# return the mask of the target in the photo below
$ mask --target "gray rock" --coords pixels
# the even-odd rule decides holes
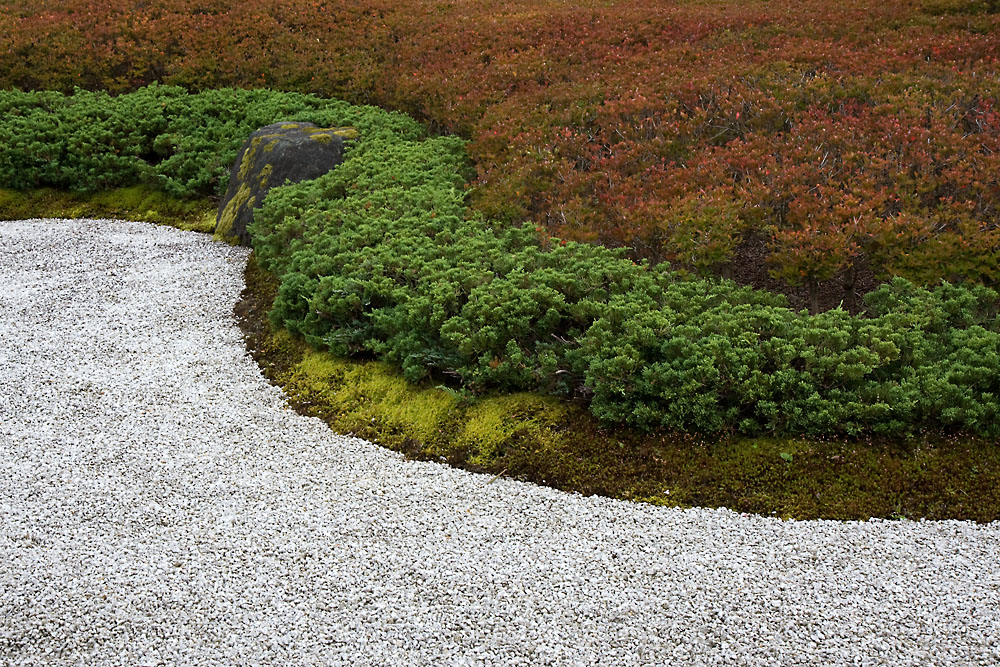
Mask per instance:
[[[215,231],[216,236],[230,243],[246,246],[250,246],[250,237],[247,228],[253,217],[253,211],[262,206],[265,197],[270,189],[289,182],[294,183],[319,177],[343,162],[345,139],[357,138],[357,131],[352,128],[317,128],[313,123],[295,122],[280,122],[260,128],[244,143],[232,168],[226,194],[220,204]]]

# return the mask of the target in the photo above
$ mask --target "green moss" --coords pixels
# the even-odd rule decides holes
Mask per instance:
[[[533,441],[554,443],[553,437],[567,417],[567,407],[555,399],[523,393],[502,395],[479,401],[467,410],[462,428],[454,434],[455,444],[463,450],[469,452],[468,462],[489,469],[495,461],[505,458],[513,444],[526,438]]]
[[[332,134],[336,135],[348,140],[353,140],[359,138],[360,134],[357,129],[350,127],[344,127],[333,130]]]
[[[360,135],[356,129],[351,127],[342,127],[338,128],[306,128],[305,131],[311,140],[317,141],[323,143],[329,143],[332,139],[334,135],[342,138],[346,140],[352,140],[357,139]]]
[[[441,392],[427,391],[415,394],[407,382],[390,367],[376,362],[361,364],[335,358],[327,354],[304,348],[300,353],[300,357],[285,378],[284,386],[298,404],[342,430],[363,433],[370,438],[381,434],[382,439],[400,444],[406,439],[415,439],[423,443],[435,441],[458,407],[456,400]],[[401,434],[405,437],[396,439],[392,436]],[[372,428],[376,422],[379,428]]]
[[[242,181],[236,192],[218,216],[218,221],[215,227],[215,238],[224,242],[235,245],[239,243],[238,237],[233,234],[233,227],[240,209],[244,206],[253,207],[255,200],[249,184]]]
[[[273,165],[267,164],[261,170],[259,178],[259,186],[263,189],[267,187],[271,174],[273,170]]]
[[[215,225],[215,205],[209,198],[177,199],[150,186],[141,185],[94,193],[78,193],[46,188],[23,192],[0,188],[0,219],[6,220],[43,217],[92,218],[117,218],[165,224],[186,230],[211,233]]]
[[[258,149],[263,140],[263,137],[254,137],[251,141],[243,155],[237,177],[241,182],[245,181],[251,165]]]

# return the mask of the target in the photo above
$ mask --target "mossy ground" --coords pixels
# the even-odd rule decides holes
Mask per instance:
[[[24,192],[0,188],[0,219],[8,220],[50,217],[81,218],[116,218],[165,224],[186,230],[211,233],[215,225],[215,203],[206,198],[180,200],[148,186],[139,185],[96,193],[76,193],[46,188]]]
[[[584,407],[533,394],[497,395],[471,401],[459,392],[409,384],[392,368],[378,362],[343,360],[310,348],[286,332],[273,330],[266,318],[276,291],[275,279],[258,268],[252,258],[246,270],[247,287],[235,309],[249,348],[267,376],[286,391],[292,404],[302,412],[323,418],[335,431],[362,436],[418,459],[444,461],[472,470],[547,484],[560,489],[673,506],[726,507],[736,511],[800,519],[928,518],[1000,521],[1000,448],[994,442],[959,436],[926,436],[905,442],[856,442],[758,438],[713,438],[671,433],[648,434],[602,428]],[[45,190],[23,193],[0,189],[0,219],[51,217],[113,217],[154,222],[211,233],[215,218],[213,201],[177,201],[163,194],[139,186],[90,196]]]

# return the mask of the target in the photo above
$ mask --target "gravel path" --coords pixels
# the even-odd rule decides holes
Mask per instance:
[[[454,665],[873,664],[898,665],[992,665],[1000,662],[1000,522],[984,526],[960,522],[788,522],[719,510],[672,510],[565,493],[404,459],[365,441],[333,434],[318,420],[295,415],[246,355],[230,311],[241,287],[242,251],[213,243],[204,236],[136,223],[38,220],[0,223],[0,664]]]

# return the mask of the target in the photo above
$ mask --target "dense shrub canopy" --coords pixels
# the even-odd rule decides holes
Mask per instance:
[[[441,160],[461,164],[459,147],[443,139],[389,147],[368,154],[383,171],[349,165],[311,183],[283,188],[267,201],[252,227],[259,262],[282,277],[274,321],[341,355],[374,354],[400,365],[410,380],[453,375],[472,392],[493,388],[542,391],[589,400],[594,414],[607,423],[708,432],[736,429],[746,433],[897,434],[941,426],[994,434],[1000,412],[1000,324],[997,293],[985,287],[920,289],[900,278],[866,296],[870,317],[855,317],[840,309],[814,316],[789,309],[783,297],[722,282],[683,280],[662,265],[635,264],[619,251],[552,238],[544,243],[525,228],[493,227],[479,217],[463,218],[461,190]],[[412,166],[430,163],[434,169],[414,172]]]
[[[625,0],[509,0],[487,3],[380,0],[249,0],[238,5],[212,0],[68,0],[59,3],[9,0],[0,16],[0,87],[128,90],[156,80],[201,89],[221,86],[264,87],[317,93],[406,111],[440,129],[467,137],[479,187],[470,201],[488,218],[544,226],[545,234],[631,247],[633,257],[664,259],[704,274],[719,273],[771,287],[844,283],[847,289],[826,289],[825,305],[834,306],[853,291],[899,275],[919,284],[962,280],[994,285],[1000,277],[1000,185],[1000,5],[994,0],[727,0],[716,2]],[[203,179],[193,170],[184,179]]]
[[[223,194],[238,149],[251,133],[276,119],[309,121],[321,126],[352,125],[372,139],[392,141],[424,137],[424,127],[405,115],[302,94],[279,94],[264,90],[211,90],[192,96],[182,87],[153,85],[130,94],[117,96],[77,89],[71,97],[53,91],[39,92],[0,91],[0,184],[16,189],[50,186],[79,191],[92,191],[142,182],[155,183],[174,196],[185,197],[197,194]]]
[[[321,125],[355,125],[362,136],[348,147],[345,163],[321,178],[272,190],[250,228],[259,263],[277,275],[280,285],[272,316],[275,322],[340,355],[376,355],[401,367],[407,379],[451,378],[473,393],[493,389],[541,391],[590,401],[592,412],[606,423],[683,430],[797,433],[904,433],[941,426],[1000,436],[1000,322],[997,292],[986,287],[964,288],[945,284],[928,291],[899,278],[867,296],[869,317],[859,318],[839,309],[814,316],[788,309],[784,297],[720,281],[682,279],[664,264],[634,263],[621,251],[543,236],[531,228],[490,221],[465,206],[468,166],[462,140],[446,137],[428,138],[417,123],[398,114],[295,94],[227,90],[188,95],[180,88],[155,86],[115,98],[79,91],[69,99],[55,93],[0,92],[0,141],[10,148],[0,164],[0,186],[31,187],[50,184],[82,190],[154,178],[178,194],[218,190],[242,139],[259,126],[280,120],[308,120]]]

